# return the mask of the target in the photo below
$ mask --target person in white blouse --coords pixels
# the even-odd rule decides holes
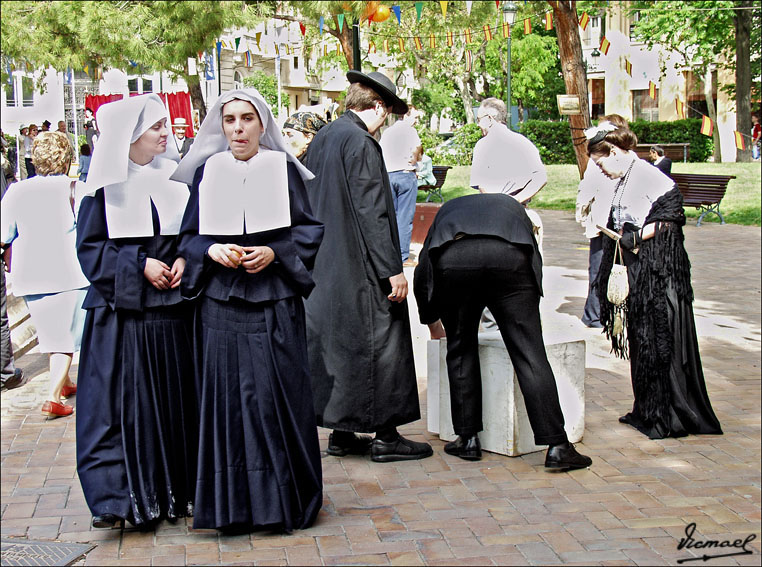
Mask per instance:
[[[62,403],[61,397],[68,397],[76,393],[77,387],[68,376],[74,354],[80,347],[84,317],[81,307],[87,291],[88,283],[77,260],[75,245],[75,218],[73,208],[76,180],[72,181],[66,176],[73,158],[71,146],[65,134],[53,132],[39,134],[34,143],[31,152],[37,176],[11,185],[2,200],[2,218],[0,236],[4,247],[13,243],[14,259],[11,265],[10,248],[6,251],[6,264],[11,275],[12,292],[25,298],[37,333],[40,352],[50,353],[49,388],[47,398],[42,407],[42,413],[50,417],[67,416],[73,414],[73,406]]]

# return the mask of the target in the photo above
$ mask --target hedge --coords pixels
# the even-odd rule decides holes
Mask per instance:
[[[701,119],[694,118],[665,122],[650,122],[643,120],[637,120],[629,125],[638,138],[638,143],[643,144],[690,143],[688,162],[699,163],[706,162],[713,153],[713,139],[700,133]]]
[[[545,165],[562,164],[573,164],[577,162],[572,142],[570,126],[567,121],[554,122],[535,120],[529,120],[519,124],[518,131],[529,139],[538,148],[542,161]]]

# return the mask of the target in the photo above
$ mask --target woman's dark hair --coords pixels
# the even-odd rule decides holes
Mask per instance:
[[[90,146],[87,144],[82,144],[80,147],[80,154],[84,156],[90,156],[91,154]]]
[[[628,127],[624,126],[610,132],[606,134],[602,140],[596,141],[591,140],[588,144],[587,150],[588,156],[593,154],[607,156],[610,154],[611,147],[615,146],[625,151],[634,150],[638,142],[637,137]]]
[[[87,107],[86,106],[85,111],[89,111],[94,114],[94,112],[91,107]]]

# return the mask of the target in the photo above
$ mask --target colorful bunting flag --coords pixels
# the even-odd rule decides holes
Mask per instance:
[[[472,51],[470,50],[466,50],[465,53],[465,66],[466,72],[471,72],[472,68],[473,58]]]
[[[510,37],[510,25],[506,22],[502,22],[502,30],[503,38],[506,39]]]
[[[339,33],[341,33],[343,29],[343,26],[345,18],[345,14],[342,13],[337,15]]]
[[[422,48],[422,42],[420,38],[421,37],[415,36],[414,39],[415,48],[418,50],[421,50]]]
[[[454,42],[453,39],[453,32],[451,31],[447,31],[447,45],[448,47],[452,47]]]
[[[339,44],[341,43],[337,44],[336,53],[336,55],[341,55],[343,52],[341,44]]]
[[[523,21],[524,34],[527,35],[531,34],[531,20],[528,18]]]
[[[605,36],[601,39],[600,50],[604,55],[607,55],[611,44],[610,43],[608,39]]]
[[[257,48],[261,51],[260,40],[261,42],[262,32],[256,32],[255,36],[255,40],[257,44]]]
[[[656,85],[653,81],[649,81],[649,95],[654,101],[656,98],[656,90],[657,86]]]
[[[400,37],[399,36],[398,41],[400,51],[404,53],[406,51],[405,46],[404,38]]]
[[[376,53],[376,49],[375,44],[372,40],[371,42],[370,40],[368,48],[368,53]]]
[[[545,17],[545,30],[548,31],[552,30],[554,28],[553,17],[553,13],[551,12],[546,12]]]
[[[319,23],[319,33],[322,37],[323,32],[324,22],[324,17],[322,16],[320,16]]]
[[[327,46],[325,43],[323,46],[323,55],[324,57],[327,56],[328,52],[327,51]]]
[[[251,52],[247,50],[244,55],[245,60],[245,64],[247,68],[252,66],[252,61]]]
[[[446,19],[446,18],[448,3],[447,1],[439,1],[442,13],[444,19]]]
[[[395,5],[391,7],[391,9],[394,13],[398,21],[398,25],[401,25],[401,10],[400,6],[396,5]],[[416,7],[418,9],[417,4]]]
[[[389,52],[389,41],[388,39],[384,39],[383,42],[383,46],[384,52],[388,54]]]
[[[678,115],[681,119],[686,119],[685,106],[685,104],[678,99],[676,97],[676,111]]]
[[[500,4],[500,0],[495,0],[496,6],[496,7],[499,11]],[[526,5],[526,2],[525,3]]]
[[[488,41],[492,40],[493,36],[492,35],[492,31],[489,25],[485,24],[486,25],[483,25],[484,36],[486,41]]]
[[[470,44],[472,41],[472,37],[470,28],[467,28],[464,33],[464,37],[467,44]]]
[[[417,22],[420,22],[421,17],[422,13],[423,2],[419,2],[421,1],[415,3],[416,12],[417,16]],[[398,17],[398,22],[399,20],[399,14]]]
[[[745,141],[741,133],[737,131],[734,131],[735,143],[738,150],[742,150],[742,151],[746,149]]]
[[[714,126],[713,122],[710,118],[706,116],[702,116],[702,123],[700,131],[701,134],[711,137],[713,133]]]
[[[632,65],[630,61],[626,59],[625,60],[625,70],[630,77],[632,77]]]
[[[306,27],[304,23],[300,22],[299,21],[299,25],[302,36],[305,36],[306,34]]]
[[[471,12],[473,2],[468,0],[465,2],[467,14],[469,17]]]
[[[588,12],[583,12],[582,16],[580,17],[579,24],[583,31],[586,30],[589,21],[589,17],[587,13]]]
[[[433,33],[431,33],[429,37],[429,45],[431,49],[435,49],[436,47],[436,42],[435,37]]]
[[[241,39],[240,37],[236,37],[235,40],[235,49],[236,53],[238,51]],[[303,24],[299,24],[302,26],[303,26]]]

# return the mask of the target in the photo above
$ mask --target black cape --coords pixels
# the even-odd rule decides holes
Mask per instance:
[[[159,217],[153,207],[154,237],[109,239],[107,230],[103,188],[93,196],[83,198],[79,211],[77,227],[77,253],[83,272],[91,284],[83,306],[87,310],[78,375],[77,417],[76,424],[78,474],[88,506],[94,515],[114,514],[136,525],[148,525],[160,519],[192,515],[198,442],[198,401],[191,340],[192,312],[190,305],[182,300],[178,289],[159,291],[142,276],[146,257],[156,258],[171,266],[177,257],[177,236],[159,236]]]
[[[614,310],[605,295],[614,255],[614,240],[605,238],[601,269],[594,285],[601,303],[601,322],[607,335],[612,341],[612,351],[625,358],[629,352],[634,399],[633,410],[621,419],[651,438],[677,437],[692,434],[722,434],[721,426],[713,411],[706,389],[699,351],[692,304],[693,294],[690,278],[690,262],[684,247],[684,236],[682,228],[685,224],[682,196],[676,186],[653,204],[644,224],[656,223],[656,235],[643,242],[637,255],[624,249],[624,259],[627,266],[630,290],[626,303],[626,344],[620,335],[613,334]],[[633,230],[641,227],[624,226]],[[611,218],[608,227],[613,229]]]
[[[205,167],[198,168],[182,224],[180,251],[188,261],[180,289],[185,297],[198,297],[198,323],[194,338],[201,383],[200,435],[197,485],[194,518],[194,528],[239,528],[278,527],[287,531],[312,525],[322,505],[322,468],[308,370],[303,300],[314,286],[311,276],[312,265],[322,237],[323,226],[312,216],[302,179],[293,164],[288,164],[291,226],[261,233],[220,236],[198,234],[199,220],[198,190]],[[275,261],[258,274],[248,274],[243,267],[231,270],[211,260],[205,252],[214,242],[269,246],[275,252]]]
[[[316,134],[307,151],[305,164],[317,177],[306,185],[315,216],[325,224],[325,236],[315,264],[314,275],[316,288],[306,303],[309,355],[318,425],[347,431],[370,432],[415,421],[420,414],[407,301],[398,303],[387,300],[391,288],[388,278],[403,272],[395,212],[389,181],[380,147],[356,114],[349,111]]]

